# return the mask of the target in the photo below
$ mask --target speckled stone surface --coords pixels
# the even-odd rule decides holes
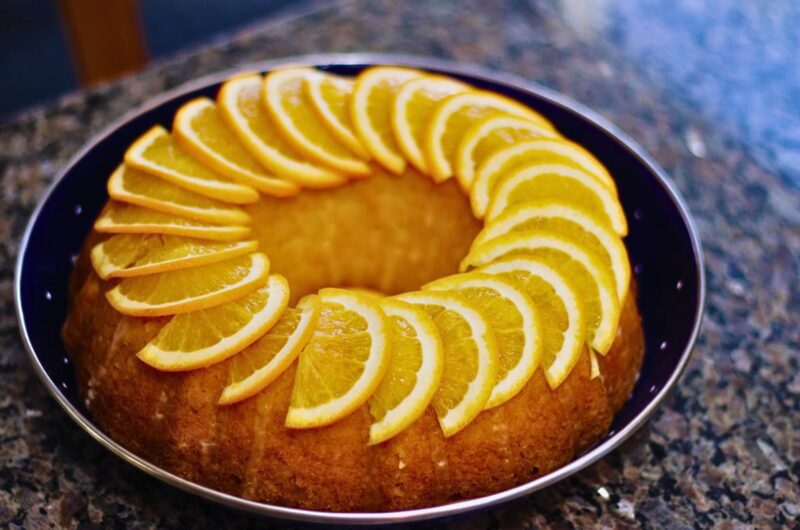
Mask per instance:
[[[800,239],[800,193],[779,170],[782,151],[798,148],[777,142],[755,159],[745,139],[710,122],[674,89],[663,88],[658,73],[637,66],[600,33],[586,32],[575,15],[580,2],[391,2],[387,0],[356,0],[311,9],[295,17],[261,24],[213,46],[175,57],[121,82],[68,97],[0,125],[0,527],[46,528],[51,527],[212,528],[283,527],[282,523],[249,518],[198,500],[139,473],[98,446],[62,412],[33,374],[20,344],[13,310],[12,271],[19,237],[40,194],[63,162],[104,125],[153,95],[201,75],[248,62],[310,52],[374,51],[430,55],[479,64],[525,76],[569,95],[604,114],[644,146],[673,177],[695,214],[705,247],[708,277],[708,303],[705,322],[694,356],[676,390],[648,424],[612,455],[572,478],[546,490],[489,512],[423,527],[471,528],[573,527],[791,527],[800,524]]]

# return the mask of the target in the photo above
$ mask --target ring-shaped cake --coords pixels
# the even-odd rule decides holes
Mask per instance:
[[[216,101],[200,98],[181,107],[169,132],[158,124],[133,143],[108,183],[110,199],[81,252],[73,276],[71,309],[62,333],[88,407],[111,437],[150,461],[178,475],[222,491],[263,502],[330,511],[384,511],[428,506],[498,492],[554,470],[600,439],[631,392],[643,358],[643,335],[623,237],[628,230],[613,178],[594,156],[562,136],[545,118],[520,103],[448,78],[406,68],[374,67],[351,79],[301,67],[235,77],[221,87]]]

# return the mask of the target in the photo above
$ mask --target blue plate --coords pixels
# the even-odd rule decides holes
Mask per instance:
[[[67,310],[69,279],[74,260],[107,198],[106,180],[132,142],[157,122],[169,128],[180,105],[198,96],[214,97],[223,80],[236,72],[224,72],[175,89],[122,118],[89,142],[60,172],[32,216],[21,243],[15,278],[15,301],[22,338],[35,371],[56,400],[79,425],[104,446],[138,468],[173,485],[228,506],[275,517],[307,521],[347,524],[388,523],[431,519],[484,508],[527,494],[571,475],[610,452],[641,427],[677,381],[686,364],[699,329],[704,305],[704,271],[700,241],[686,204],[665,173],[637,144],[600,116],[564,96],[509,75],[423,58],[382,55],[322,55],[299,57],[248,66],[245,71],[267,71],[283,64],[308,64],[339,74],[353,75],[369,65],[382,64],[411,66],[449,75],[522,101],[551,120],[562,134],[584,146],[603,162],[615,178],[631,232],[625,240],[638,282],[638,294],[646,340],[646,352],[641,373],[630,400],[618,414],[606,436],[573,462],[539,479],[493,495],[435,507],[399,512],[365,513],[330,513],[289,508],[249,501],[195,484],[158,468],[116,443],[94,424],[77,392],[73,370],[59,335]]]

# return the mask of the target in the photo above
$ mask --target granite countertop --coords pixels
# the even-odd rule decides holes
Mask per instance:
[[[612,6],[606,0],[414,2],[354,0],[307,6],[288,17],[266,21],[222,41],[163,61],[132,77],[31,110],[0,125],[0,527],[125,527],[210,528],[284,525],[237,514],[191,497],[139,472],[98,446],[64,414],[33,374],[20,344],[13,307],[13,265],[19,238],[41,192],[61,166],[89,138],[115,118],[159,92],[202,75],[244,63],[304,53],[366,51],[420,54],[479,64],[523,76],[563,92],[602,113],[640,143],[664,166],[685,196],[700,228],[707,260],[708,302],[704,325],[691,363],[676,389],[644,429],[608,457],[579,474],[552,487],[499,508],[438,525],[449,528],[586,527],[786,527],[800,524],[800,205],[800,141],[796,81],[777,74],[768,80],[770,93],[779,91],[772,104],[757,87],[751,87],[752,110],[741,71],[779,61],[775,54],[749,55],[740,24],[765,24],[770,35],[780,40],[785,16],[800,24],[799,11],[771,13],[792,2],[772,2],[767,14],[708,0],[673,2],[650,0],[639,7]],[[732,24],[694,26],[681,23],[721,4],[730,12]],[[674,4],[684,12],[678,21],[653,14]],[[715,92],[726,79],[730,88]]]

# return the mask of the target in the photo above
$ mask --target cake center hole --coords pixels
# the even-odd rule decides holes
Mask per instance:
[[[305,190],[297,197],[288,199],[266,198],[247,208],[253,219],[253,233],[271,260],[271,272],[284,275],[290,283],[293,303],[303,296],[325,287],[354,287],[374,290],[388,295],[415,290],[427,282],[457,272],[458,266],[481,227],[471,212],[468,199],[459,189],[454,179],[440,185],[414,171],[407,171],[401,176],[390,176],[380,171],[371,177],[331,190]]]

